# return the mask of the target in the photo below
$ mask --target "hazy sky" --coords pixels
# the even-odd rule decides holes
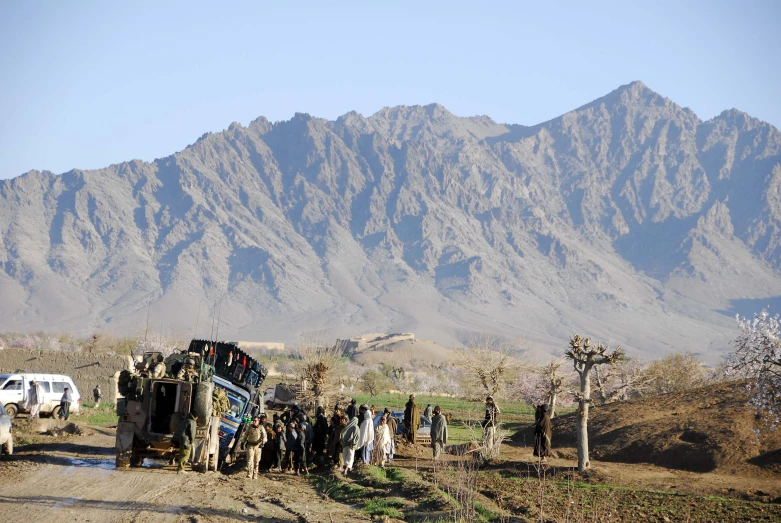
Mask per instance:
[[[323,6],[324,2],[69,2],[0,0],[0,178],[13,177],[33,168],[61,173],[72,168],[97,168],[132,159],[152,160],[180,150],[206,132],[224,130],[233,120],[246,124],[259,115],[281,121],[300,111],[332,119],[353,109],[367,116],[386,106],[439,102],[457,115],[485,114],[500,122],[531,125],[558,116],[636,79],[707,119],[733,106],[781,128],[781,1],[768,1],[583,2],[492,2],[332,2],[340,7]]]

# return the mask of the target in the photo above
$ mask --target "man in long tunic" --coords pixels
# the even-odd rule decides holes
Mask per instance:
[[[434,414],[431,423],[431,431],[430,433],[434,459],[438,459],[443,450],[448,438],[448,432],[447,421],[444,415],[441,414],[441,409],[438,405],[433,409]]]
[[[535,437],[534,456],[541,458],[540,462],[544,463],[547,462],[547,458],[550,454],[551,447],[552,427],[547,405],[543,404],[538,408],[541,414],[535,425]]]
[[[30,412],[30,418],[38,418],[39,416],[40,409],[43,403],[43,396],[41,386],[34,380],[30,382],[30,387],[28,390],[27,403],[26,407]]]
[[[413,444],[416,442],[417,432],[420,426],[420,411],[419,407],[415,401],[415,396],[410,394],[409,399],[405,406],[404,417],[404,423],[406,432],[406,436],[409,442]]]

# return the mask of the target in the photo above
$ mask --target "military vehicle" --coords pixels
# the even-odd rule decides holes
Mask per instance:
[[[154,377],[149,367],[158,361],[159,353],[146,353],[136,367],[136,374],[125,370],[120,375],[118,387],[121,398],[118,402],[117,409],[119,417],[116,440],[116,463],[118,467],[142,466],[145,457],[173,460],[178,452],[172,440],[178,422],[189,413],[197,414],[197,428],[190,459],[194,470],[217,470],[223,462],[234,461],[239,450],[237,442],[244,427],[261,408],[257,403],[257,387],[262,384],[267,372],[265,368],[242,351],[233,343],[193,340],[188,350],[165,357],[166,377]],[[230,409],[220,416],[213,415],[212,402],[215,386],[224,389],[230,402]],[[192,360],[193,365],[187,366],[188,360]]]

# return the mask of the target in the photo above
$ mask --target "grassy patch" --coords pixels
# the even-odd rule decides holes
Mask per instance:
[[[80,413],[80,420],[89,425],[102,426],[117,424],[118,416],[113,404],[107,403],[102,403],[98,408],[87,408],[84,404]]]
[[[401,499],[395,498],[388,498],[386,499],[374,499],[367,502],[363,505],[363,510],[372,516],[387,516],[399,519],[403,519],[404,515],[400,509],[406,504]]]

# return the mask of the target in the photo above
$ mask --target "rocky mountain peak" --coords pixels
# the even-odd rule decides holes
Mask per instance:
[[[781,179],[781,142],[775,129],[734,110],[706,122],[636,81],[565,115],[536,126],[501,125],[486,117],[457,117],[438,104],[385,108],[367,118],[352,111],[331,122],[302,113],[272,124],[262,117],[203,137],[182,152],[151,162],[134,161],[94,171],[73,170],[60,176],[35,171],[0,184],[0,327],[9,329],[110,330],[131,334],[144,322],[150,295],[154,314],[170,329],[191,331],[200,301],[209,305],[224,296],[221,336],[294,342],[298,333],[327,328],[335,336],[348,337],[361,332],[407,332],[453,345],[478,330],[528,339],[531,352],[554,350],[574,331],[588,331],[594,339],[618,340],[632,352],[649,354],[684,348],[705,353],[724,347],[731,334],[730,299],[781,296],[781,220],[775,195]]]

